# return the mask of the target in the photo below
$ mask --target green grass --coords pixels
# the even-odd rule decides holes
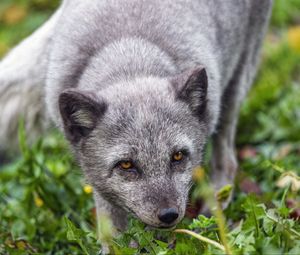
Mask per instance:
[[[234,254],[300,254],[300,220],[295,218],[300,207],[299,191],[292,191],[291,186],[279,187],[277,181],[290,171],[300,174],[300,54],[290,46],[286,38],[287,29],[299,23],[300,0],[276,0],[270,31],[264,46],[262,64],[254,86],[241,110],[237,139],[237,150],[240,160],[240,169],[235,187],[234,200],[224,213],[226,228],[222,227],[222,215],[217,214],[210,218],[200,216],[193,220],[186,218],[177,228],[190,230],[225,246]],[[84,187],[86,183],[74,161],[61,134],[53,133],[48,135],[31,147],[26,145],[26,136],[20,127],[20,145],[22,153],[14,162],[0,169],[0,254],[97,254],[100,247],[96,234],[96,219],[92,196]],[[129,230],[110,242],[115,254],[225,254],[219,248],[183,233],[151,230],[135,219],[130,219]],[[0,0],[0,54],[4,54],[7,50],[31,32],[48,17],[57,3],[47,0],[14,1],[10,0]],[[25,12],[24,17],[12,24],[7,24],[3,15],[11,4],[21,5]],[[200,180],[194,191],[194,196],[198,192],[214,203],[211,193],[202,193],[210,188],[205,178]],[[102,220],[106,236],[110,236],[109,222]],[[134,248],[128,248],[133,239],[138,245]],[[293,182],[299,182],[298,176],[292,176]],[[221,238],[225,232],[225,238]]]

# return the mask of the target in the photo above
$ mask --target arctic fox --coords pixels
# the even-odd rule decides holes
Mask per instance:
[[[204,147],[210,136],[212,140],[211,177],[216,190],[226,184],[231,184],[236,174],[237,164],[234,149],[235,131],[240,106],[253,81],[257,67],[261,45],[267,26],[273,0],[163,0],[84,0],[65,0],[48,22],[8,54],[0,64],[0,139],[2,150],[12,143],[20,114],[25,117],[27,133],[36,135],[50,119],[63,132],[87,178],[94,188],[97,212],[111,215],[115,227],[121,230],[126,227],[127,212],[131,213],[145,223],[154,227],[167,228],[174,226],[183,218],[192,181],[192,170],[201,164]]]

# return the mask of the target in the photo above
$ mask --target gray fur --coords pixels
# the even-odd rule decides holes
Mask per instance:
[[[32,35],[24,40],[20,45],[11,51],[0,63],[0,150],[7,150],[17,146],[17,136],[18,124],[21,117],[24,119],[26,130],[29,136],[29,140],[33,140],[44,130],[47,125],[49,118],[45,118],[45,104],[43,98],[47,65],[47,53],[53,30],[61,11],[59,10],[53,15],[54,16]]]
[[[45,99],[47,110],[55,124],[65,133],[86,176],[95,189],[95,197],[98,212],[115,213],[113,219],[116,226],[122,229],[126,226],[125,216],[127,211],[132,213],[147,224],[158,227],[169,227],[157,218],[158,211],[163,208],[173,207],[178,209],[180,215],[174,224],[180,221],[184,215],[187,198],[191,183],[192,170],[202,162],[202,155],[205,144],[209,136],[213,136],[212,178],[216,189],[227,183],[232,183],[237,167],[234,151],[234,137],[239,107],[254,78],[256,71],[260,47],[266,28],[272,4],[272,0],[243,0],[239,1],[203,0],[150,0],[133,0],[127,1],[115,0],[87,1],[69,0],[63,4],[59,11],[64,13],[58,17],[52,32],[53,37],[49,45],[45,43],[41,44],[47,51],[47,64],[40,70],[46,73]],[[136,167],[135,171],[124,171],[117,166],[118,161],[131,159]],[[182,162],[174,164],[171,160],[172,154],[180,149],[187,153]]]

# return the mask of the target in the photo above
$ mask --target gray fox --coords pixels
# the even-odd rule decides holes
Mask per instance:
[[[188,194],[192,184],[192,170],[201,164],[206,142],[211,138],[213,147],[211,162],[211,179],[216,190],[233,181],[237,168],[235,153],[235,132],[240,106],[255,77],[262,41],[267,27],[272,5],[272,0],[209,0],[112,0],[65,0],[54,15],[42,27],[12,50],[0,63],[0,142],[2,151],[13,144],[19,116],[24,116],[27,132],[34,138],[50,122],[54,123],[65,135],[86,177],[93,187],[97,212],[110,214],[116,228],[122,230],[126,227],[127,213],[131,213],[146,224],[161,228],[168,228],[177,224],[184,216]]]

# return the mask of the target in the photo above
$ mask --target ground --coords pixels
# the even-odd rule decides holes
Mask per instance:
[[[195,186],[186,218],[177,228],[179,233],[168,231],[145,230],[145,226],[136,220],[131,220],[129,230],[114,241],[110,239],[109,219],[102,219],[103,231],[102,236],[111,242],[111,250],[118,254],[224,254],[224,249],[227,254],[300,254],[300,72],[300,0],[276,0],[270,28],[264,44],[262,63],[255,84],[242,108],[237,135],[237,151],[240,167],[235,187],[233,202],[225,212],[217,210],[213,217],[196,216],[199,194],[213,205],[219,204],[213,197],[209,187],[205,173],[210,170],[206,165],[195,172]],[[27,146],[26,138],[21,125],[19,135],[22,154],[10,164],[0,167],[0,254],[96,254],[100,247],[96,237],[95,212],[92,197],[92,189],[84,180],[67,148],[67,144],[59,133],[54,132],[41,139],[32,147]],[[29,34],[45,20],[55,8],[58,1],[44,0],[0,0],[0,56],[2,56],[14,45]],[[219,193],[219,199],[225,198],[230,187],[226,187]]]

